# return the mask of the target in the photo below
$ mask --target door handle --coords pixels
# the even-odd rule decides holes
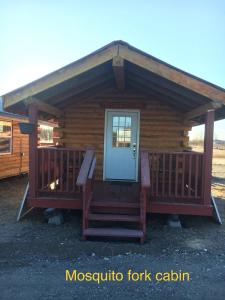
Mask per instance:
[[[134,160],[136,157],[136,143],[133,143],[133,150],[132,148],[133,155]]]

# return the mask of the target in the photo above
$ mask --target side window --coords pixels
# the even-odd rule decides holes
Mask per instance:
[[[40,125],[40,143],[53,143],[53,127],[44,125]]]
[[[0,119],[0,155],[6,154],[10,154],[12,150],[12,122],[6,121],[1,121]]]

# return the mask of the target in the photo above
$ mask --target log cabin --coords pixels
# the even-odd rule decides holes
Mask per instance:
[[[82,238],[95,237],[134,238],[144,242],[146,235],[146,217],[148,213],[212,216],[214,209],[211,194],[211,181],[214,121],[225,117],[225,90],[170,65],[122,41],[115,41],[100,49],[60,69],[3,96],[5,110],[29,115],[29,123],[32,129],[29,135],[29,154],[30,158],[29,189],[26,199],[26,207],[58,208],[82,210]],[[38,119],[47,120],[53,117],[58,121],[59,144],[54,147],[38,147],[37,138],[37,129]],[[205,124],[204,152],[193,152],[189,146],[188,132],[194,125]]]
[[[27,117],[3,111],[0,111],[0,179],[1,179],[28,173],[29,167],[29,139],[28,135],[21,134],[20,127],[21,122],[28,123],[28,119]],[[51,146],[56,145],[58,137],[56,129],[55,131],[52,129],[57,128],[57,124],[51,122],[47,122],[39,121],[38,128],[38,146]]]
[[[27,118],[22,116],[6,112],[0,111],[0,179],[8,177],[20,175],[28,172],[29,148],[29,142],[28,136],[20,133],[19,122],[24,122],[24,121],[28,122]]]

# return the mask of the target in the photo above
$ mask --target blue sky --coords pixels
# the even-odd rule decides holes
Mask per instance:
[[[225,0],[191,0],[187,1],[173,0],[106,1],[46,0],[35,1],[11,0],[0,0],[0,35],[1,39],[0,56],[0,95],[38,78],[75,60],[114,40],[121,39],[177,67],[225,88]],[[225,121],[215,122],[216,137],[225,139]]]

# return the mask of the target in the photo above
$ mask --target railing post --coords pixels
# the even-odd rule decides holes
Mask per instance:
[[[215,111],[211,110],[206,113],[205,127],[204,148],[204,199],[204,205],[210,205],[211,201],[211,187],[212,171],[212,167],[213,147],[213,139],[214,125]]]
[[[148,195],[150,194],[149,189],[150,191],[150,178],[149,153],[144,151],[142,152],[141,153],[141,182],[140,201],[140,215],[142,228],[144,235],[145,236],[141,239],[141,243],[143,243],[146,235],[146,221],[147,205]]]
[[[32,103],[30,103],[28,108],[29,114],[29,122],[33,124],[34,124],[34,128],[32,132],[29,136],[29,198],[33,198],[33,200],[36,196],[37,178],[37,133],[38,115],[38,111],[36,106]]]

